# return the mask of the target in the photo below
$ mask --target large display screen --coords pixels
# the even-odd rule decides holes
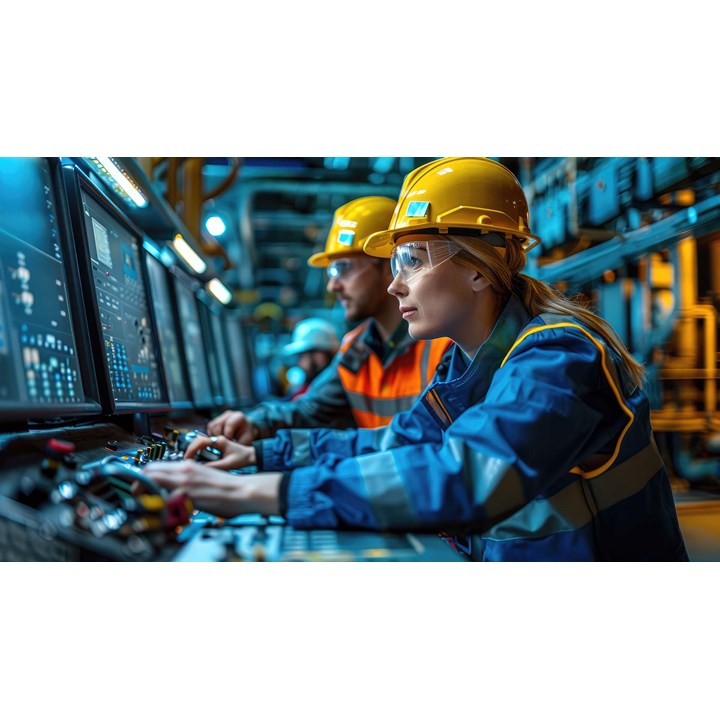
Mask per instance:
[[[69,299],[66,268],[60,235],[57,202],[48,161],[43,158],[1,157],[0,162],[0,416],[27,419],[71,414],[88,409],[78,359],[78,349],[73,329],[71,304]]]
[[[94,293],[100,321],[106,370],[116,409],[140,408],[160,405],[166,401],[158,358],[157,341],[149,309],[150,305],[141,262],[141,238],[129,229],[110,206],[103,206],[95,196],[81,188],[80,195],[87,240],[91,274],[90,285]]]

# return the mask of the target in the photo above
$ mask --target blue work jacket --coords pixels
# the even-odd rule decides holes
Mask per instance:
[[[687,560],[668,476],[652,435],[647,397],[626,375],[618,359],[604,341],[569,315],[543,315],[531,318],[518,297],[512,295],[491,334],[471,361],[456,347],[446,380],[432,384],[409,411],[397,415],[388,427],[375,430],[287,430],[262,443],[259,454],[262,469],[291,471],[284,483],[284,513],[289,523],[298,528],[354,528],[441,531],[455,537],[454,544],[477,560]]]

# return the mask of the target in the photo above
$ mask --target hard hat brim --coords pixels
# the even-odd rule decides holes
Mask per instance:
[[[313,254],[307,261],[307,265],[314,267],[327,267],[336,259],[346,257],[350,257],[358,255],[363,255],[363,250],[359,249],[355,250],[341,252],[331,253],[322,252]]]
[[[369,255],[382,258],[390,258],[394,247],[401,236],[420,233],[426,234],[428,230],[434,230],[438,235],[453,234],[453,230],[464,231],[471,235],[482,235],[492,233],[510,234],[522,240],[523,248],[526,252],[540,243],[540,238],[529,233],[511,232],[507,228],[483,224],[482,229],[465,225],[456,225],[448,223],[441,226],[444,232],[440,233],[438,225],[428,224],[418,225],[397,230],[390,230],[374,233],[367,237],[362,250]]]
[[[296,343],[290,343],[286,345],[282,348],[282,354],[290,356],[291,355],[296,355],[307,351],[313,349],[304,342],[298,342]]]
[[[375,257],[386,258],[390,258],[398,232],[396,231],[382,231],[369,235],[363,246],[364,253]]]

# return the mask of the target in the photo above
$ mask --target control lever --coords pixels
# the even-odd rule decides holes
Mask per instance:
[[[107,462],[100,465],[96,465],[90,470],[93,479],[107,478],[112,477],[126,482],[131,486],[136,482],[146,491],[154,495],[166,496],[167,492],[159,486],[147,476],[139,468],[118,462]]]

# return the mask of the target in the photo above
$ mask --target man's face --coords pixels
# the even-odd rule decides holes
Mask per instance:
[[[388,274],[385,270],[384,263],[363,255],[354,255],[334,260],[328,268],[329,279],[327,285],[328,292],[334,293],[344,308],[346,321],[357,322],[376,315],[385,299],[388,282]]]

